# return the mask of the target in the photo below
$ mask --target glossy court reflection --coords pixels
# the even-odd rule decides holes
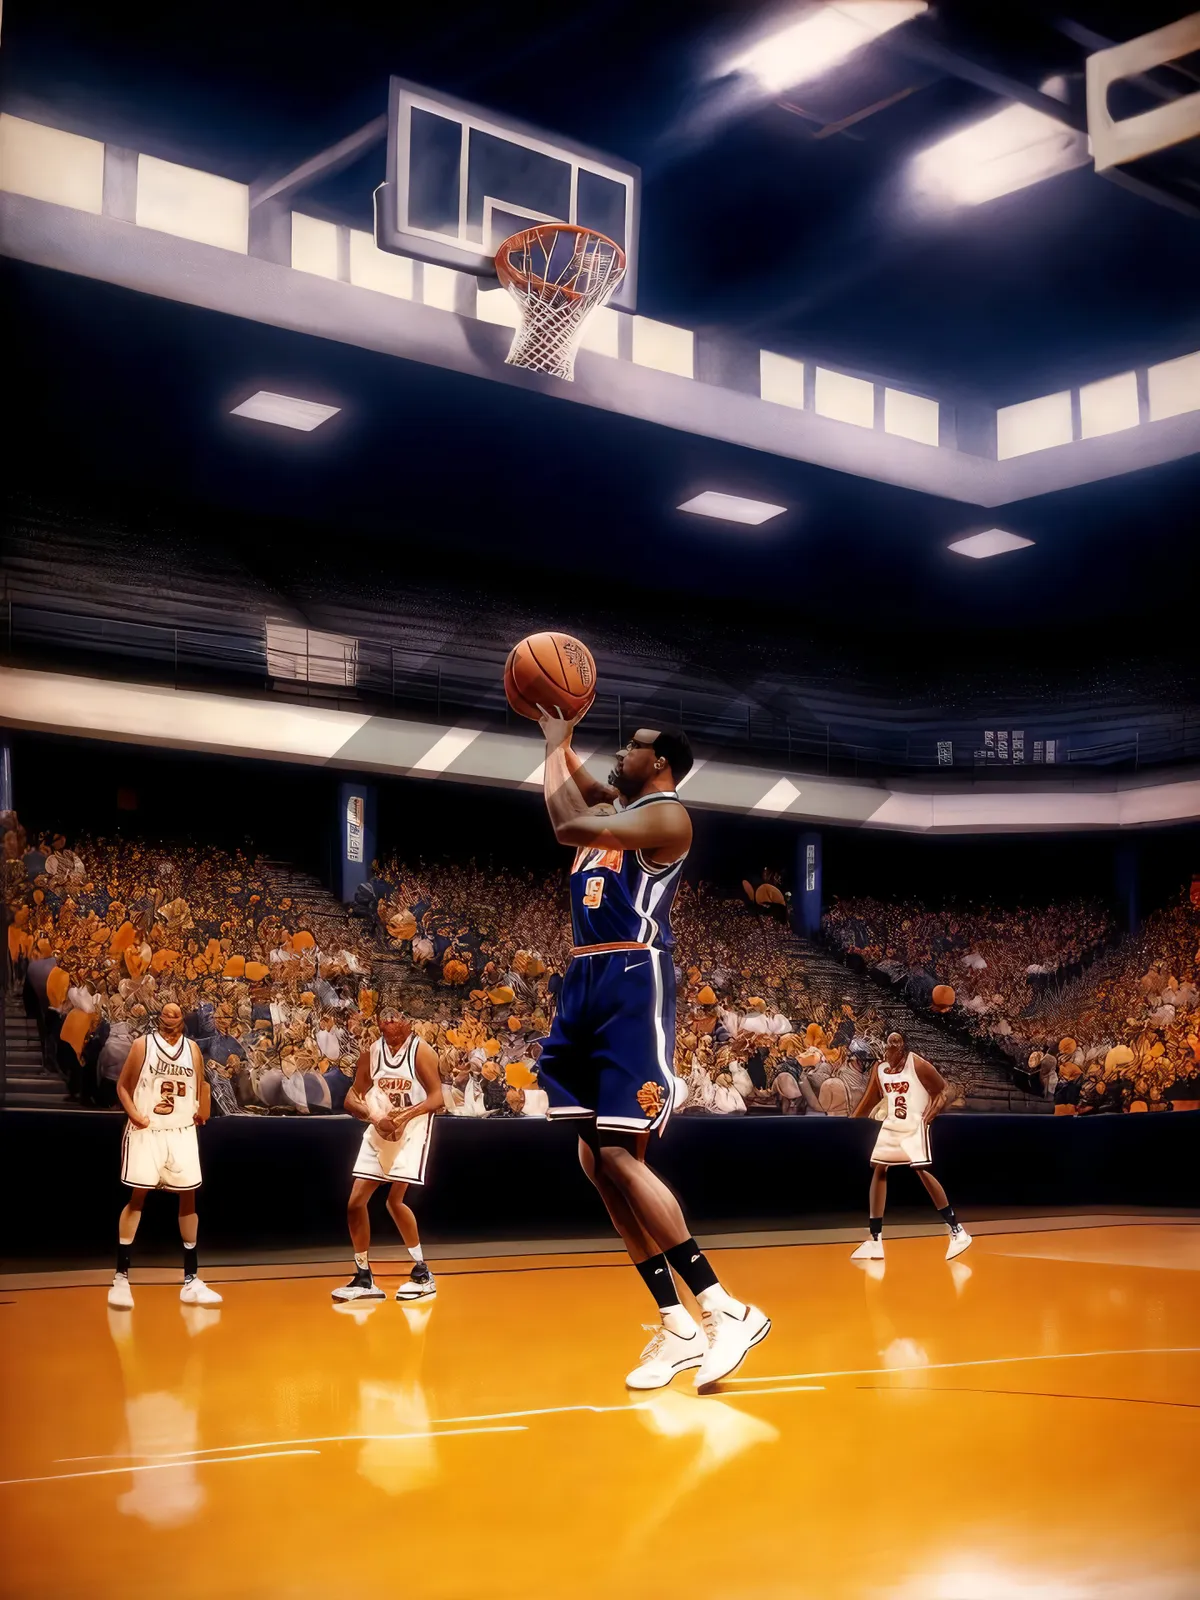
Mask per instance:
[[[143,1286],[124,1322],[106,1311],[103,1288],[6,1289],[1,1309],[7,1393],[0,1494],[7,1559],[5,1596],[334,1596],[404,1578],[404,1593],[454,1600],[467,1596],[656,1596],[678,1585],[711,1596],[798,1596],[821,1600],[1185,1599],[1200,1585],[1193,1496],[1200,1383],[1200,1227],[1134,1225],[979,1237],[967,1261],[945,1263],[940,1238],[890,1240],[883,1273],[850,1264],[845,1244],[718,1251],[728,1279],[771,1310],[777,1331],[717,1397],[697,1397],[687,1384],[633,1398],[620,1385],[639,1338],[642,1286],[613,1256],[533,1257],[442,1264],[436,1303],[330,1309],[330,1278],[225,1278],[220,1312],[182,1309],[172,1287]],[[915,1514],[880,1514],[880,1473],[899,1477]]]

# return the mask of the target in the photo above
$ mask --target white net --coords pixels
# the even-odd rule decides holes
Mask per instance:
[[[496,255],[497,275],[521,308],[521,320],[506,359],[507,363],[571,381],[574,375],[574,360],[585,320],[592,311],[607,300],[620,284],[625,272],[625,256],[619,246],[602,234],[575,226],[548,224],[524,231],[503,243]]]

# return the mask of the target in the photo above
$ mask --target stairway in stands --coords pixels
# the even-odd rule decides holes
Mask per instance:
[[[257,864],[275,899],[291,897],[294,914],[303,920],[313,917],[351,922],[351,910],[314,875],[275,858],[261,858]],[[408,991],[432,986],[430,980],[418,972],[389,945],[386,936],[375,919],[353,916],[353,923],[372,947],[371,962],[376,984],[388,990],[401,986]]]
[[[812,992],[829,996],[835,1003],[844,996],[858,1015],[870,1005],[902,1029],[912,1049],[933,1063],[944,1077],[962,1082],[966,1090],[966,1110],[1042,1114],[1053,1111],[1049,1102],[1019,1089],[1007,1078],[1004,1068],[968,1041],[962,1039],[908,1004],[900,994],[852,971],[821,946],[794,935],[790,942],[804,973],[806,983]]]
[[[5,1082],[4,1109],[69,1109],[71,1105],[63,1078],[55,1071],[45,1067],[35,1023],[25,1015],[19,991],[13,990],[7,995],[4,1018]]]

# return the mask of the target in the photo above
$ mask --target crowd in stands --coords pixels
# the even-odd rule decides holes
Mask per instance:
[[[202,1046],[215,1114],[317,1114],[340,1110],[360,1052],[378,1035],[373,1019],[382,994],[401,1005],[440,1057],[451,1111],[466,1116],[540,1116],[547,1110],[536,1067],[570,949],[565,875],[543,877],[469,863],[409,866],[393,859],[378,866],[350,909],[329,900],[329,915],[300,910],[276,877],[248,855],[200,846],[166,847],[126,838],[28,837],[12,815],[4,819],[9,962],[74,1098],[109,1106],[129,1047],[169,999],[182,1005],[188,1033]],[[683,885],[676,908],[679,1023],[675,1059],[677,1109],[684,1114],[849,1115],[887,1030],[875,1009],[858,1016],[839,996],[812,993],[777,908],[726,898],[708,885]]]
[[[1099,903],[1071,902],[1030,910],[984,906],[933,910],[917,903],[857,898],[836,901],[823,919],[826,937],[848,962],[899,988],[911,1004],[946,1012],[948,1023],[1003,1052],[1018,1078],[1054,1100],[1056,1113],[1066,1114],[1200,1108],[1200,896],[1194,888],[1174,904],[1152,915],[1136,937],[1117,943],[1111,919]],[[951,1005],[940,1004],[942,985],[953,991]]]
[[[303,912],[255,858],[209,847],[159,847],[125,838],[29,838],[12,815],[4,819],[9,960],[73,1098],[110,1106],[127,1051],[167,1000],[178,1001],[203,1052],[216,1114],[310,1114],[340,1110],[360,1052],[377,1034],[373,1018],[382,993],[400,1003],[439,1054],[452,1112],[466,1116],[540,1116],[547,1110],[536,1067],[571,944],[565,879],[468,863],[380,865],[353,907]],[[1022,911],[982,907],[942,909],[860,898],[835,902],[825,921],[826,936],[848,960],[901,990],[909,1004],[928,1008],[938,984],[956,991],[947,1022],[996,1047],[1063,1113],[1200,1105],[1200,908],[1188,898],[1150,917],[1139,937],[1112,947],[1113,928],[1103,907],[1083,902]],[[888,1029],[878,1010],[808,986],[804,965],[774,904],[729,899],[708,884],[682,885],[675,914],[679,1000],[675,1061],[677,1110],[686,1115],[849,1115]]]

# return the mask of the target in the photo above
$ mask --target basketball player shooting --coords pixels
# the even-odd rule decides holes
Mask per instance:
[[[203,1073],[203,1058],[198,1044],[185,1037],[183,1012],[178,1004],[168,1001],[160,1011],[157,1028],[134,1042],[123,1066],[116,1091],[128,1119],[123,1135],[121,1181],[133,1191],[120,1216],[116,1272],[108,1296],[108,1306],[118,1310],[130,1310],[135,1305],[129,1279],[133,1244],[148,1192],[156,1188],[178,1193],[184,1279],[179,1299],[186,1304],[210,1306],[222,1304],[222,1297],[203,1282],[198,1273],[196,1192],[202,1183],[197,1129],[209,1116],[209,1089]]]
[[[926,1060],[908,1050],[904,1034],[896,1029],[887,1036],[884,1061],[875,1063],[862,1098],[852,1115],[857,1118],[867,1117],[882,1100],[887,1107],[873,1152],[869,1218],[870,1238],[854,1251],[851,1259],[861,1261],[884,1259],[882,1235],[889,1167],[907,1165],[915,1171],[950,1231],[946,1260],[952,1260],[968,1248],[972,1241],[957,1219],[945,1191],[931,1169],[930,1125],[947,1100],[947,1085],[936,1069]]]
[[[331,1292],[336,1303],[385,1299],[384,1291],[374,1280],[369,1258],[370,1228],[368,1201],[381,1182],[389,1186],[387,1207],[412,1260],[410,1275],[396,1290],[397,1302],[427,1298],[436,1294],[436,1282],[424,1258],[415,1214],[404,1201],[409,1185],[424,1185],[431,1141],[433,1116],[445,1106],[436,1052],[413,1032],[409,1021],[395,1005],[385,1004],[377,1013],[381,1037],[360,1053],[353,1084],[346,1094],[345,1109],[367,1125],[352,1172],[353,1181],[348,1207],[348,1223],[354,1257],[354,1273],[349,1283]]]
[[[732,1373],[772,1326],[763,1312],[726,1292],[694,1239],[675,1195],[645,1162],[650,1133],[663,1130],[674,1106],[675,980],[670,912],[692,836],[690,819],[675,790],[693,764],[687,736],[664,729],[640,729],[618,754],[608,788],[592,779],[570,746],[577,720],[538,706],[546,747],[544,796],[557,841],[576,850],[570,877],[573,947],[553,1024],[539,1061],[539,1075],[549,1097],[551,1115],[580,1121],[580,1159],[659,1310],[661,1321],[625,1384],[640,1391],[663,1387],[680,1371],[696,1369],[696,1388],[704,1389]],[[701,1307],[703,1332],[680,1302],[673,1273],[687,1286]]]

